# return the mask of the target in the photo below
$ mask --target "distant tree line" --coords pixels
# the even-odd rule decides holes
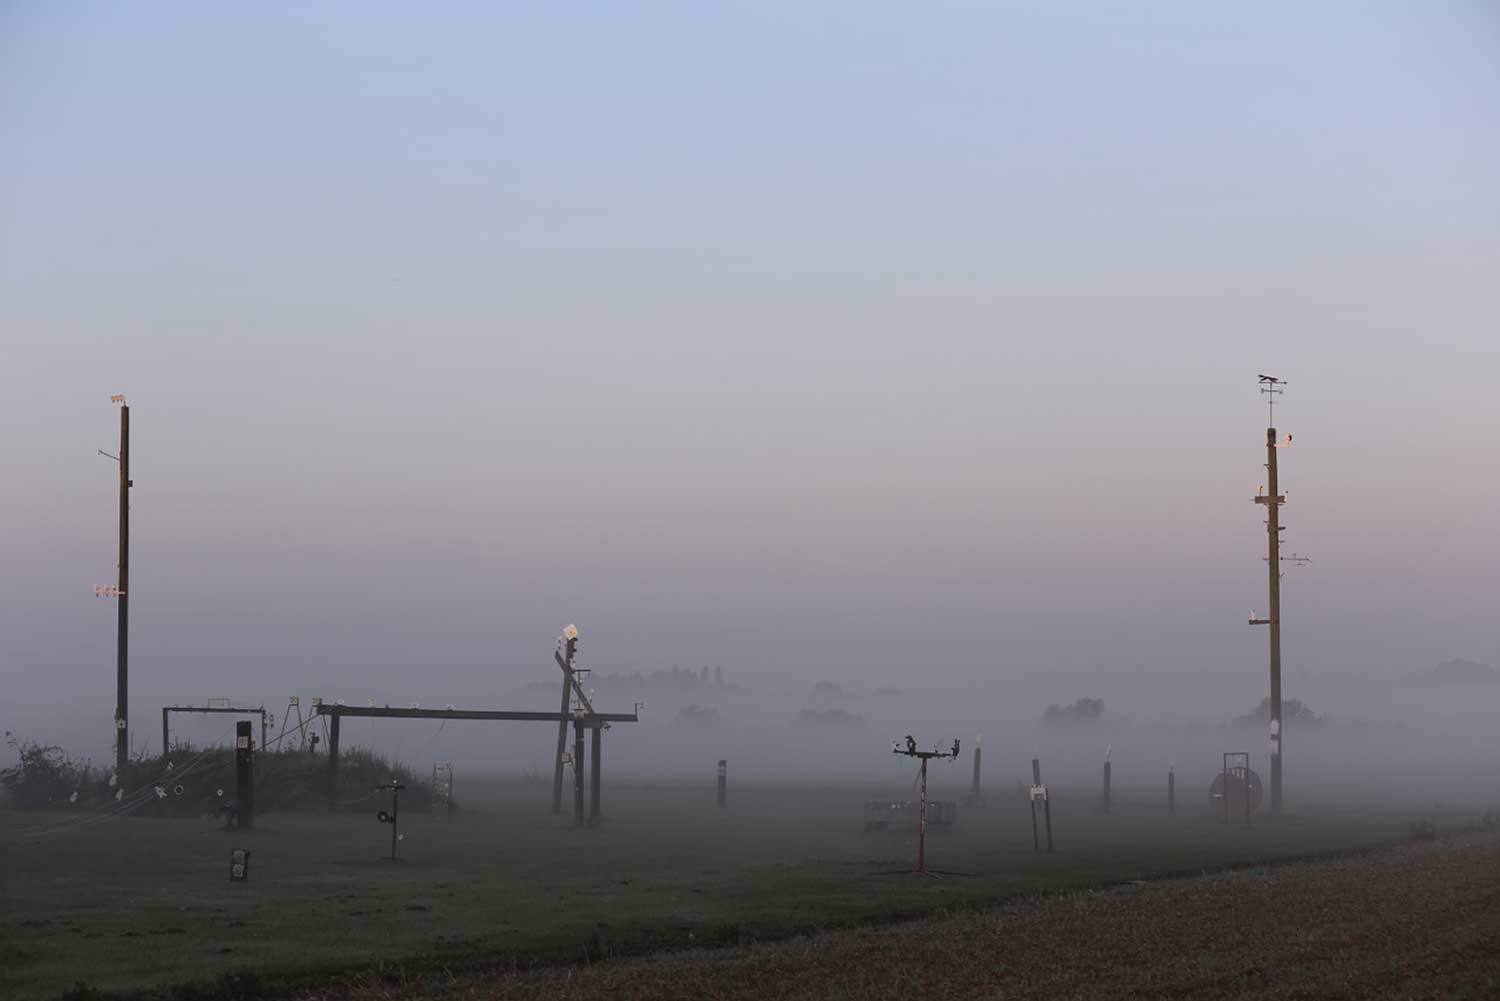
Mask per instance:
[[[1309,724],[1320,724],[1328,722],[1328,718],[1313,711],[1311,707],[1296,698],[1282,700],[1282,721],[1286,723]],[[1235,718],[1234,723],[1238,725],[1267,724],[1271,718],[1270,697],[1265,697],[1251,713]]]
[[[861,729],[867,727],[867,722],[863,716],[839,708],[817,709],[802,709],[792,721],[795,726],[813,726],[827,728]]]
[[[674,665],[671,669],[653,671],[648,674],[638,671],[629,673],[615,672],[590,676],[589,684],[601,690],[624,691],[629,694],[659,693],[686,694],[710,693],[725,694],[743,693],[749,689],[726,682],[723,668],[717,665],[712,670],[706,665],[698,669],[684,669]],[[557,686],[557,681],[532,681],[527,686],[527,691],[553,691]]]
[[[1047,725],[1058,725],[1097,722],[1104,714],[1105,704],[1103,699],[1085,697],[1078,699],[1068,706],[1049,705],[1042,715],[1042,722]]]

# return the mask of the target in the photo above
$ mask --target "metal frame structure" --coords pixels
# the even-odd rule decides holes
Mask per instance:
[[[241,716],[260,716],[261,732],[260,749],[266,748],[266,737],[270,716],[264,705],[237,705],[226,701],[223,705],[210,703],[202,705],[175,704],[162,707],[162,754],[164,758],[169,752],[169,718],[172,713],[220,714],[229,714]]]
[[[314,716],[303,716],[300,697],[292,694],[288,699],[288,704],[282,718],[277,740],[278,749],[284,751],[294,746],[303,751],[316,746],[317,739],[316,731],[310,738],[306,731]],[[289,727],[294,739],[294,744],[282,745],[288,734]],[[296,721],[295,726],[291,725],[294,715]]]
[[[593,734],[591,810],[588,826],[598,825],[600,818],[601,734],[605,724],[619,722],[639,722],[638,713],[609,713],[589,712],[583,714],[527,711],[405,708],[343,705],[315,699],[313,708],[316,715],[328,717],[330,724],[328,748],[328,795],[330,800],[336,799],[341,719],[346,717],[404,719],[509,721],[518,722],[559,722],[564,727],[571,721],[575,727],[575,825],[584,827],[584,771],[583,758],[585,729]]]
[[[398,832],[399,806],[399,792],[405,789],[405,785],[395,782],[374,786],[374,792],[389,791],[391,794],[391,809],[388,814],[385,810],[377,812],[377,821],[390,824],[391,828],[391,834],[390,861],[399,861],[398,854],[398,843],[400,839]]]
[[[904,740],[904,746],[898,741],[892,741],[892,753],[920,759],[920,801],[918,819],[918,830],[919,836],[917,873],[925,875],[936,875],[928,870],[925,863],[925,836],[927,828],[927,782],[928,762],[935,758],[956,760],[960,749],[960,742],[955,737],[951,748],[947,751],[935,749],[926,752],[918,750],[915,739],[911,735],[907,735]]]
[[[1252,773],[1250,765],[1250,754],[1246,752],[1224,752],[1222,762],[1223,787],[1222,791],[1223,821],[1227,826],[1229,822],[1229,793],[1231,780],[1238,770],[1239,780],[1244,787],[1241,795],[1243,806],[1243,822],[1246,827],[1250,826],[1251,805],[1250,784]]]
[[[581,814],[582,782],[580,776],[583,758],[583,729],[575,723],[575,743],[571,758],[566,755],[567,719],[598,717],[581,679],[589,672],[577,667],[578,628],[570,623],[563,630],[554,653],[554,661],[563,674],[554,776],[552,812],[558,815],[561,811],[563,775],[566,762],[571,760],[574,766],[575,782],[575,811]],[[600,764],[599,749],[602,730],[609,726],[606,720],[593,725],[592,766],[596,775]],[[596,780],[593,797],[592,811],[597,817],[598,809]]]
[[[451,814],[452,808],[452,796],[453,774],[451,762],[434,762],[432,772],[433,807],[440,809],[446,814]]]

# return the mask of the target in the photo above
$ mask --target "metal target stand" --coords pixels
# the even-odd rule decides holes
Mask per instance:
[[[972,873],[928,869],[925,860],[925,837],[927,829],[927,784],[928,762],[933,759],[957,760],[961,744],[956,737],[948,750],[935,749],[927,751],[918,750],[914,737],[908,734],[903,741],[892,741],[892,753],[915,758],[920,761],[920,794],[918,814],[918,856],[916,869],[888,871],[885,875],[916,874],[937,878],[943,876],[966,876]]]
[[[389,812],[382,810],[377,813],[377,820],[382,823],[387,823],[391,825],[391,846],[389,860],[393,862],[400,861],[397,852],[397,846],[400,839],[398,832],[399,802],[399,792],[406,788],[403,784],[393,782],[376,786],[374,791],[391,791],[391,808]]]
[[[1231,812],[1231,799],[1242,814],[1243,824],[1248,829],[1251,825],[1251,816],[1261,805],[1263,790],[1260,778],[1250,767],[1250,754],[1246,752],[1225,752],[1222,756],[1222,769],[1213,782],[1210,791],[1210,799],[1222,808],[1222,820],[1225,825],[1229,825]]]

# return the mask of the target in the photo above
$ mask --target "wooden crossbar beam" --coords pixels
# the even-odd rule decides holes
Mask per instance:
[[[639,722],[638,713],[588,713],[580,715],[543,711],[470,710],[452,709],[430,709],[403,707],[342,706],[324,702],[313,707],[318,715],[357,717],[453,720],[505,720],[509,721],[564,722],[581,721],[586,725],[608,722]]]

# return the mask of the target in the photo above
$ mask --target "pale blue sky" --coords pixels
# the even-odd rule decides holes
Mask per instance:
[[[938,684],[1111,664],[1261,672],[1265,637],[1242,624],[1264,593],[1261,517],[1248,500],[1262,474],[1256,372],[1285,375],[1289,544],[1318,561],[1288,583],[1287,662],[1391,672],[1457,655],[1500,661],[1495,623],[1500,353],[1500,16],[1490,4],[599,5],[594,7],[9,3],[0,9],[0,383],[5,486],[0,491],[0,724],[33,712],[107,724],[112,705],[113,613],[89,588],[112,579],[114,537],[111,392],[128,394],[135,428],[133,659],[139,731],[161,700],[228,694],[278,701],[287,693],[494,701],[502,688],[546,673],[557,628],[577,620],[599,669],[721,662],[772,686],[822,674],[880,684],[919,669]]]

